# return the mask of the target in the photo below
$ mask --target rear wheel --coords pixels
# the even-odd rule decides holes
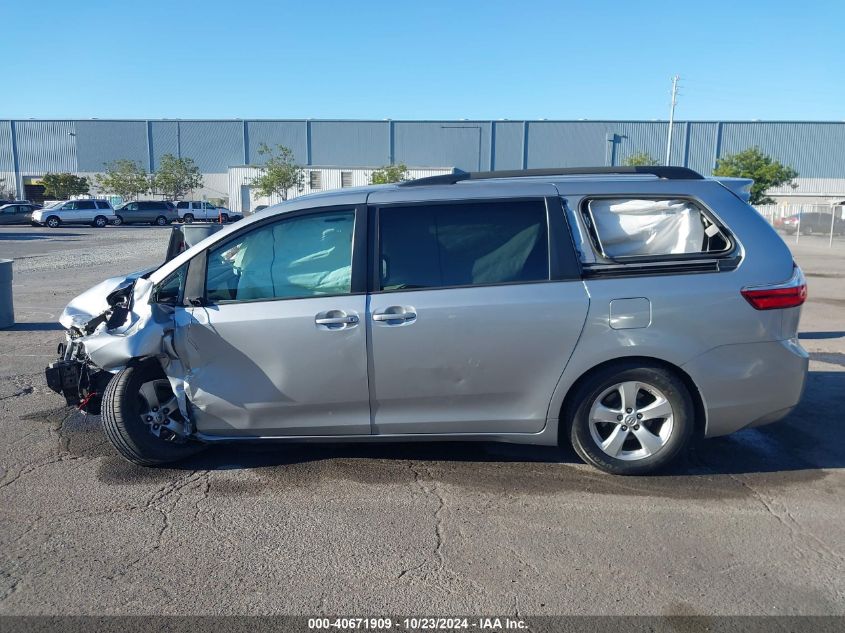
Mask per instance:
[[[183,426],[185,421],[180,412],[168,380],[156,359],[138,365],[124,368],[109,382],[103,397],[102,408],[102,423],[106,436],[121,455],[131,462],[145,466],[152,466],[179,461],[197,453],[204,448],[202,444],[183,440],[173,431]]]
[[[185,224],[190,224],[194,221],[194,217],[193,214],[188,213],[183,216],[183,220]]]
[[[168,222],[165,216],[158,216],[155,221],[155,224],[159,226],[163,226],[167,225]]]
[[[229,222],[229,216],[226,214],[221,214],[221,222],[224,223],[224,224]]]
[[[46,225],[50,228],[57,228],[61,225],[61,221],[58,217],[54,216],[49,216],[46,221]]]
[[[607,368],[589,377],[579,388],[565,417],[569,422],[569,437],[574,449],[586,462],[608,473],[624,475],[638,475],[653,472],[668,465],[684,452],[692,439],[694,427],[694,408],[691,396],[684,382],[673,373],[663,367],[648,367],[619,364]]]
[[[97,228],[103,228],[107,226],[108,222],[107,218],[103,216],[96,216],[92,225]]]

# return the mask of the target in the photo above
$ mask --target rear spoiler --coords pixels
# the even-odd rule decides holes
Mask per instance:
[[[723,177],[715,176],[710,179],[717,181],[745,202],[748,203],[750,199],[751,187],[753,184],[753,179],[736,177]]]

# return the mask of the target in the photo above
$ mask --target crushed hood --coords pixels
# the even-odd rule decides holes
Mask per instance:
[[[80,329],[90,320],[106,311],[110,307],[108,303],[107,298],[112,292],[128,284],[134,283],[138,279],[152,272],[155,268],[144,269],[126,275],[109,278],[90,288],[72,300],[63,311],[59,319],[60,324],[67,329],[74,327]]]

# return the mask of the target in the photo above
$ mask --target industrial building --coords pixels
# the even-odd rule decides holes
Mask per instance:
[[[119,159],[132,159],[149,171],[155,171],[162,154],[193,158],[204,175],[204,187],[194,197],[226,199],[233,209],[247,211],[258,202],[249,192],[250,166],[262,164],[261,145],[289,147],[306,171],[307,187],[301,193],[362,182],[374,167],[401,162],[414,169],[413,175],[436,173],[455,167],[469,171],[571,166],[620,165],[633,153],[646,152],[657,159],[665,156],[668,127],[667,121],[454,120],[450,121],[330,120],[0,120],[0,177],[23,198],[38,200],[42,193],[38,180],[47,172],[67,172],[90,176],[102,171],[106,163]],[[688,167],[709,175],[719,158],[755,146],[799,172],[796,185],[771,192],[779,200],[829,205],[845,199],[845,122],[681,121],[675,123],[670,164]]]

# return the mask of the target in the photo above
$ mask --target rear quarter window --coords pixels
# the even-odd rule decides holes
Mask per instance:
[[[691,199],[683,198],[596,197],[587,199],[582,203],[581,212],[597,254],[607,260],[616,261],[631,258],[642,259],[698,256],[723,253],[731,249],[731,242],[726,232],[702,206]]]

